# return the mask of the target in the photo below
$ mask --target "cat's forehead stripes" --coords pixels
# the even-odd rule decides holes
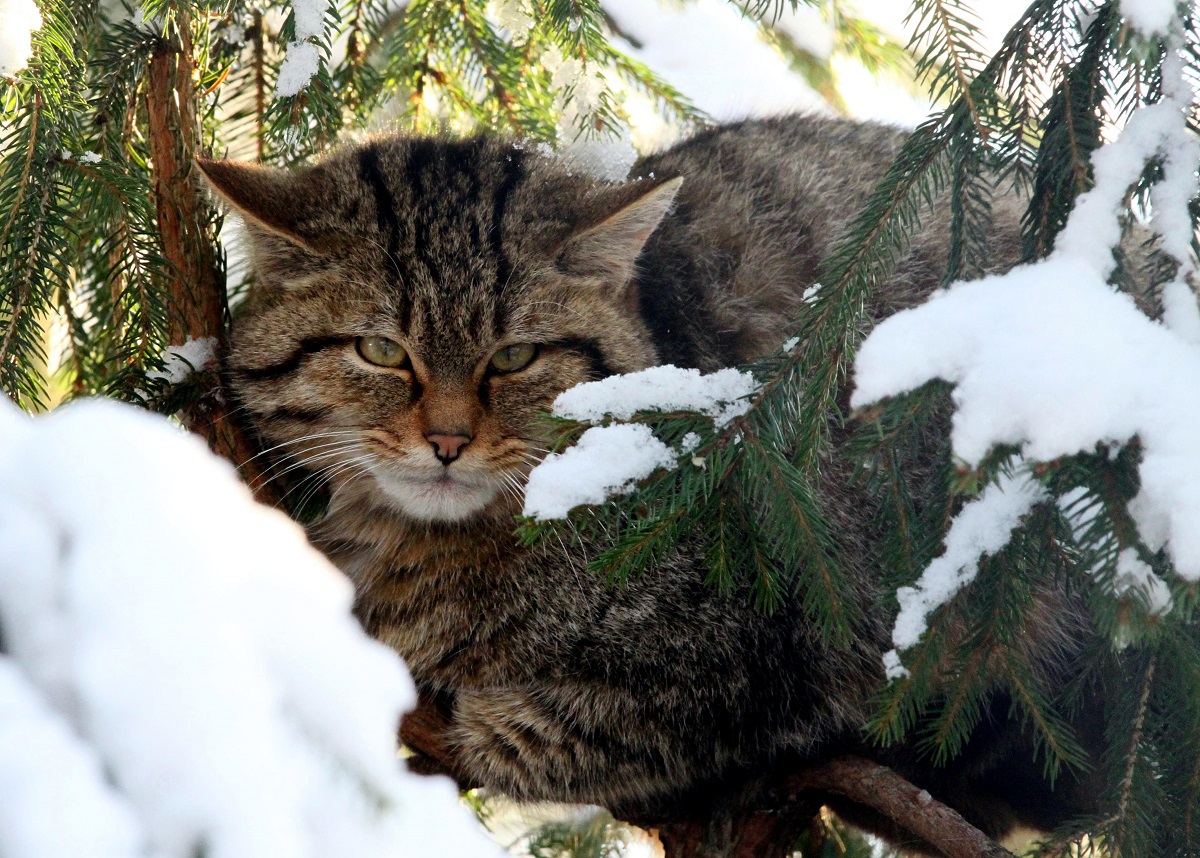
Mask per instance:
[[[376,224],[389,269],[400,294],[398,325],[405,333],[436,339],[502,335],[507,313],[503,293],[514,271],[504,243],[504,219],[512,193],[526,174],[523,153],[514,147],[498,152],[491,141],[442,142],[422,139],[390,142],[381,152],[381,143],[370,144],[357,151],[358,176],[374,206]]]

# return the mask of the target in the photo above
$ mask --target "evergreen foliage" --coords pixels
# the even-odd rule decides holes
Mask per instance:
[[[782,599],[800,599],[828,636],[850,633],[839,559],[812,482],[839,443],[860,465],[860,480],[880,501],[887,523],[875,561],[893,587],[910,584],[941,549],[941,539],[957,504],[1016,463],[1014,450],[997,450],[978,470],[966,470],[952,462],[946,430],[950,391],[938,382],[850,420],[838,403],[865,303],[886,276],[936,193],[949,193],[954,243],[945,282],[978,276],[984,266],[992,194],[1013,189],[1030,199],[1024,222],[1026,262],[1049,254],[1077,195],[1091,187],[1089,156],[1137,106],[1158,100],[1164,46],[1139,38],[1122,19],[1117,3],[1033,2],[991,58],[980,56],[963,3],[918,0],[913,5],[916,69],[945,107],[915,131],[839,250],[827,262],[794,348],[750,368],[763,384],[748,413],[718,431],[703,417],[652,412],[635,415],[669,445],[694,431],[703,441],[681,457],[679,470],[653,477],[627,497],[576,515],[574,525],[616,531],[615,547],[592,565],[620,577],[629,576],[699,522],[709,532],[712,582],[719,586],[748,585],[767,610]],[[1105,688],[1110,729],[1102,765],[1114,813],[1101,820],[1082,820],[1043,845],[1046,855],[1084,848],[1101,854],[1184,855],[1199,849],[1192,827],[1172,821],[1193,818],[1197,810],[1196,701],[1196,589],[1172,573],[1167,556],[1140,541],[1126,507],[1138,490],[1136,443],[1112,455],[1108,449],[1039,465],[1034,470],[1056,501],[1036,506],[1004,550],[983,560],[976,583],[940,611],[919,644],[905,654],[910,673],[883,691],[870,733],[884,745],[910,734],[939,763],[959,754],[998,684],[1006,690],[1012,712],[1033,728],[1048,777],[1084,765],[1080,742],[1067,724]],[[1016,640],[1029,621],[1037,588],[1062,588],[1083,598],[1097,634],[1083,671],[1067,689],[1044,688]],[[1117,585],[1117,556],[1130,547],[1169,583],[1174,607],[1165,617],[1150,608],[1149,594]],[[1117,252],[1116,286],[1145,288],[1146,274]],[[1160,173],[1152,162],[1129,196],[1131,217]],[[1149,275],[1162,283],[1174,276],[1174,263],[1160,258]],[[1191,68],[1196,71],[1195,21],[1187,22]],[[561,423],[564,444],[585,427]],[[914,478],[932,466],[933,487]],[[922,440],[940,436],[938,452]],[[549,526],[527,526],[531,538]]]
[[[189,289],[198,282],[242,288],[218,247],[220,218],[193,181],[191,156],[213,154],[292,164],[386,118],[415,130],[489,128],[544,142],[611,133],[623,126],[622,87],[649,94],[663,114],[689,124],[706,119],[685,97],[615,46],[601,0],[510,0],[494,15],[478,0],[341,0],[325,7],[323,31],[299,41],[291,4],[214,0],[147,0],[136,14],[113,3],[44,1],[31,64],[0,84],[0,385],[17,404],[36,411],[66,396],[104,393],[174,413],[214,400],[212,376],[174,388],[157,375],[166,345],[225,332],[227,303],[202,308]],[[875,563],[892,588],[913,582],[937,554],[953,511],[1016,462],[1014,450],[999,450],[975,471],[957,467],[947,442],[950,390],[938,382],[852,417],[840,403],[866,303],[910,240],[935,194],[950,194],[954,248],[944,281],[975,277],[984,267],[992,197],[1013,187],[1029,199],[1023,227],[1027,262],[1049,254],[1077,196],[1092,185],[1089,155],[1138,107],[1161,97],[1164,46],[1129,29],[1115,0],[1033,0],[991,58],[981,54],[964,0],[913,0],[910,23],[917,36],[908,48],[880,47],[875,31],[832,1],[816,4],[837,22],[838,49],[882,70],[912,66],[941,108],[915,131],[826,266],[795,339],[749,369],[762,382],[749,411],[721,428],[695,414],[639,413],[665,443],[679,448],[689,432],[700,438],[675,471],[649,479],[628,497],[574,514],[569,525],[525,524],[523,538],[574,538],[580,529],[606,533],[612,545],[592,566],[618,580],[637,574],[697,527],[707,532],[712,586],[748,586],[764,611],[796,598],[831,642],[852,635],[856,620],[847,576],[817,491],[822,468],[838,450],[858,463],[858,478],[884,511]],[[937,761],[953,759],[982,716],[984,692],[1001,682],[1016,714],[1035,729],[1044,768],[1052,777],[1080,764],[1079,740],[1067,725],[1098,687],[1107,689],[1109,734],[1102,763],[1114,813],[1054,834],[1043,854],[1182,855],[1200,852],[1200,630],[1197,591],[1171,573],[1169,559],[1140,540],[1125,505],[1137,492],[1137,444],[1039,464],[1034,471],[1055,502],[1038,505],[1004,550],[983,560],[977,582],[942,610],[905,660],[911,674],[882,690],[870,734],[881,744],[912,734]],[[1014,642],[1032,608],[1037,587],[1065,587],[1083,600],[1096,633],[1079,677],[1065,689],[1046,688]],[[1115,586],[1119,555],[1130,548],[1170,584],[1173,608],[1165,617],[1152,610],[1145,593]],[[311,43],[322,59],[314,79],[296,95],[277,98],[275,85],[289,49]],[[607,854],[601,837],[556,828],[532,842],[532,854],[561,855],[584,843],[591,854]],[[832,93],[831,65],[775,31],[776,42],[821,90]],[[849,833],[808,836],[812,854],[860,854],[861,843],[832,847]],[[1162,171],[1153,161],[1128,196],[1130,222]],[[1146,278],[1118,253],[1114,284],[1129,289]],[[783,3],[741,1],[738,5],[766,26]],[[1185,33],[1192,81],[1200,68],[1194,9]],[[52,318],[64,327],[62,356],[47,351]],[[560,447],[587,426],[557,420]],[[1173,277],[1173,262],[1159,258],[1158,280]]]

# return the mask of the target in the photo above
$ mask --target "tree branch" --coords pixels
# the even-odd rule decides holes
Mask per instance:
[[[787,778],[787,784],[794,793],[812,790],[835,794],[877,811],[939,851],[946,858],[1013,858],[1012,854],[973,826],[954,810],[933,798],[928,792],[917,787],[889,768],[862,757],[847,755],[801,771]]]
[[[672,820],[659,823],[638,819],[636,825],[657,832],[667,858],[693,858],[721,853],[724,858],[782,858],[790,853],[795,841],[829,795],[838,796],[876,812],[947,858],[1013,858],[1012,854],[965,820],[961,815],[887,767],[858,756],[848,755],[775,775],[773,780],[783,788],[764,793],[757,806],[742,807],[723,819]],[[448,737],[452,714],[429,696],[422,694],[416,708],[404,716],[400,730],[401,741],[416,754],[408,762],[417,773],[450,775],[463,790],[478,786],[463,775]],[[722,847],[718,853],[712,847],[718,841]]]

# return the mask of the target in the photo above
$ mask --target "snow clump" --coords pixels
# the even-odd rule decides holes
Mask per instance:
[[[631,492],[638,481],[647,477],[660,468],[675,468],[676,454],[654,435],[648,426],[634,423],[591,428],[584,432],[576,444],[557,454],[550,454],[531,472],[525,491],[525,514],[541,520],[566,518],[570,510],[579,505],[603,503],[609,496]]]
[[[216,337],[195,338],[190,337],[181,345],[169,346],[162,355],[163,369],[146,373],[149,378],[162,379],[173,385],[181,383],[191,374],[215,365],[217,341]]]
[[[0,852],[9,858],[192,858],[319,858],[411,855],[484,856],[498,854],[446,781],[426,781],[404,772],[394,753],[399,714],[415,700],[413,684],[397,655],[364,635],[351,615],[352,586],[306,542],[300,528],[280,513],[257,505],[229,465],[162,418],[108,400],[81,401],[34,420],[8,405],[0,406],[0,618],[5,644],[0,660]]]
[[[287,47],[284,60],[281,66],[276,88],[276,97],[289,97],[298,95],[318,72],[320,67],[320,49],[310,40],[324,34],[324,16],[329,0],[293,0],[294,40]]]
[[[13,75],[27,64],[32,55],[31,34],[43,25],[39,10],[33,0],[0,0],[0,75],[6,76]]]
[[[900,662],[898,651],[913,646],[926,629],[927,618],[935,609],[948,601],[977,576],[979,562],[983,555],[995,553],[1006,545],[1022,517],[1047,496],[1045,490],[1025,471],[1021,470],[1013,475],[1004,475],[998,483],[987,487],[979,497],[966,504],[953,521],[945,540],[945,551],[927,567],[914,587],[902,587],[896,592],[900,610],[894,625],[892,637],[895,648],[883,657],[889,680],[909,674]]]
[[[706,375],[695,369],[663,365],[579,385],[559,395],[553,404],[553,413],[558,416],[582,421],[597,422],[607,417],[628,420],[638,411],[696,411],[712,418],[718,427],[723,427],[733,419],[746,413],[750,406],[749,397],[757,391],[759,385],[751,374],[730,367]]]
[[[656,437],[648,426],[638,423],[619,423],[589,428],[574,446],[559,454],[550,454],[531,472],[525,490],[524,514],[538,520],[563,519],[575,505],[603,503],[608,497],[632,491],[637,483],[660,468],[675,468],[678,456],[696,451],[700,439],[692,432],[684,437],[681,450],[674,451]],[[730,367],[707,375],[695,370],[666,365],[578,385],[557,396],[551,411],[556,416],[595,424],[609,419],[628,420],[641,411],[696,411],[711,418],[718,429],[749,410],[751,397],[760,387],[752,375]],[[692,461],[700,467],[704,460],[696,456]]]

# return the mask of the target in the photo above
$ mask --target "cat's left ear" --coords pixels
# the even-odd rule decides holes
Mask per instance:
[[[636,261],[646,242],[669,211],[683,181],[682,176],[656,182],[644,180],[623,186],[617,191],[619,208],[599,223],[570,237],[560,253],[559,262],[564,270],[584,274],[600,273],[623,286],[632,276]],[[630,192],[637,194],[629,201]]]

